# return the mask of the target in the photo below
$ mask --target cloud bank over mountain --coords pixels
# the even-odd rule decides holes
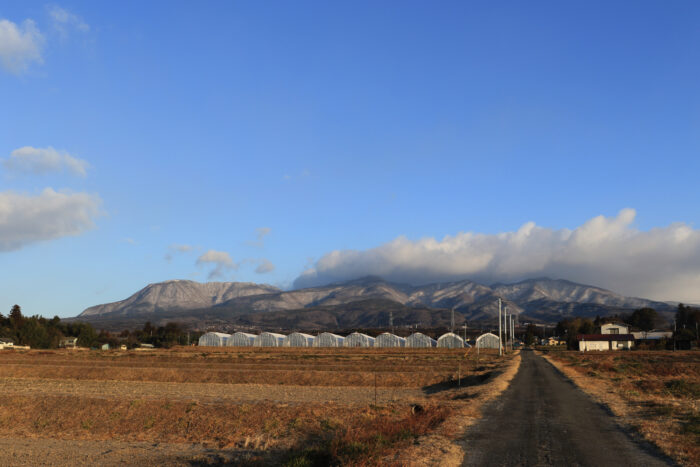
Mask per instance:
[[[469,279],[484,283],[505,282],[545,276],[602,286],[627,295],[642,296],[660,300],[679,300],[689,302],[700,302],[700,232],[682,222],[641,232],[633,226],[637,211],[628,208],[621,210],[616,217],[596,216],[575,229],[554,229],[538,226],[533,222],[526,223],[516,231],[493,234],[462,232],[442,239],[426,238],[415,241],[402,237],[368,250],[338,250],[327,253],[295,280],[294,287],[299,288],[346,280],[368,275],[378,275],[388,280],[414,284]]]

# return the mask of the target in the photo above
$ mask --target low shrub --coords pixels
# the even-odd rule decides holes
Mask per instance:
[[[684,398],[691,398],[696,399],[700,398],[700,384],[683,379],[676,379],[665,382],[665,386],[668,392],[675,397]]]

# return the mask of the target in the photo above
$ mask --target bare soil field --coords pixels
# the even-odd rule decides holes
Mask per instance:
[[[424,349],[260,349],[183,347],[167,350],[141,351],[0,351],[0,444],[15,447],[1,450],[0,462],[30,465],[50,451],[53,465],[99,462],[105,464],[156,462],[173,465],[226,463],[311,465],[344,464],[415,464],[421,458],[438,462],[443,455],[459,456],[452,439],[470,419],[478,419],[480,405],[505,387],[504,373],[514,373],[517,357],[500,358],[483,350],[478,360],[466,350]],[[417,452],[419,457],[403,458],[407,452]],[[58,448],[54,440],[62,440]]]
[[[663,351],[597,352],[583,353],[572,351],[545,351],[546,358],[585,391],[604,404],[628,426],[632,428],[645,439],[654,444],[681,465],[700,465],[700,413],[698,403],[700,399],[700,351],[681,351],[677,352]]]

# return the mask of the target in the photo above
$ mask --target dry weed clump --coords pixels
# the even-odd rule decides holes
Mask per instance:
[[[548,352],[547,357],[584,390],[605,404],[628,425],[634,428],[649,441],[655,444],[668,455],[683,465],[700,465],[700,408],[697,403],[700,398],[700,353],[692,351],[677,352],[661,351],[641,351],[619,352],[599,352],[582,354],[577,352]]]
[[[429,406],[415,415],[404,407],[399,411],[397,407],[369,408],[358,422],[352,425],[345,425],[322,420],[321,430],[311,434],[312,442],[307,442],[304,447],[291,450],[287,455],[285,461],[285,465],[378,465],[381,459],[410,444],[416,439],[433,431],[448,417],[450,411],[449,407]]]

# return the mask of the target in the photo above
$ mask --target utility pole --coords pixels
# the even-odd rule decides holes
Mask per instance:
[[[499,327],[498,331],[499,343],[499,356],[502,356],[502,343],[501,336],[502,332],[501,327],[502,329],[501,306],[501,300],[499,297],[498,302],[499,315],[498,319]]]
[[[676,320],[674,317],[674,325],[673,342],[673,350],[676,351]]]
[[[507,317],[508,313],[507,312],[508,310],[506,305],[504,308],[503,324],[504,338],[504,353],[507,353],[508,347],[508,334]]]
[[[451,333],[454,333],[455,320],[454,315],[454,306],[451,310]]]
[[[395,334],[394,330],[393,319],[393,313],[391,310],[389,313],[389,323],[392,334]]]
[[[467,323],[465,322],[463,326],[464,328],[464,340],[466,343],[467,339]]]

